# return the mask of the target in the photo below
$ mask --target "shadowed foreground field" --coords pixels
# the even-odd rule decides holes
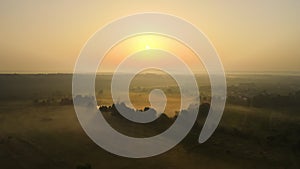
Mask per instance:
[[[142,168],[198,168],[279,168],[299,168],[299,140],[300,118],[292,118],[279,112],[271,111],[272,116],[262,113],[267,110],[259,109],[247,109],[240,106],[227,106],[221,123],[214,135],[205,144],[196,144],[199,131],[196,126],[185,140],[173,149],[161,155],[144,159],[131,159],[115,156],[105,151],[92,142],[86,135],[79,124],[72,105],[66,106],[38,106],[26,101],[22,102],[2,102],[0,106],[0,163],[2,169],[26,168],[30,169],[63,168],[78,168],[91,165],[92,168]],[[107,120],[115,124],[115,127],[127,125],[125,120],[112,116],[106,116]],[[124,130],[136,132],[130,125]],[[140,130],[150,130],[145,128]],[[277,119],[276,123],[273,119]]]
[[[121,169],[211,169],[222,169],[226,168],[237,169],[269,168],[274,169],[300,169],[300,117],[299,113],[300,107],[300,76],[293,76],[233,75],[227,77],[228,83],[228,96],[225,110],[220,124],[215,132],[209,140],[201,145],[197,143],[203,119],[195,126],[184,140],[171,150],[158,156],[142,159],[132,159],[117,156],[107,152],[92,142],[82,129],[76,117],[71,98],[71,75],[0,75],[1,88],[0,93],[0,169],[100,169],[104,168]],[[119,116],[114,116],[109,113],[102,113],[108,122],[117,130],[131,136],[147,137],[159,133],[172,124],[172,116],[161,116],[156,123],[143,126],[131,123]],[[178,99],[175,86],[171,85],[171,80],[159,75],[144,75],[137,78],[132,87],[132,92],[135,97],[147,98],[150,87],[146,85],[151,79],[157,79],[161,86],[154,86],[162,88],[171,99],[170,112],[174,113],[174,106]],[[103,105],[110,106],[109,86],[111,76],[100,76],[96,82],[97,99]],[[207,84],[201,84],[201,94],[209,93]],[[148,105],[140,99],[136,99],[136,105],[140,108]]]

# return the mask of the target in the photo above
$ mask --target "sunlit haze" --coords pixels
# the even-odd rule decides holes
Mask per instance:
[[[178,16],[192,23],[206,34],[216,48],[223,63],[226,72],[233,71],[298,71],[300,67],[300,1],[294,0],[283,1],[279,0],[266,0],[240,1],[236,0],[226,1],[157,1],[139,1],[135,0],[130,2],[124,1],[92,1],[88,3],[84,1],[21,1],[1,0],[0,5],[0,17],[1,21],[0,34],[0,73],[36,73],[40,72],[47,73],[73,73],[74,66],[81,49],[87,40],[99,29],[109,22],[124,16],[140,12],[162,12]],[[150,41],[146,43],[131,44],[130,48],[141,45],[139,50],[149,50],[160,44],[160,40]],[[182,54],[182,58],[190,56]],[[105,71],[112,71],[109,67]],[[171,47],[165,44],[164,48]],[[186,61],[193,61],[187,58]]]

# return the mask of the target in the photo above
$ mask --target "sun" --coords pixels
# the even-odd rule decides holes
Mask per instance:
[[[150,49],[150,47],[151,46],[147,45],[146,44],[145,49],[149,50],[147,49]]]

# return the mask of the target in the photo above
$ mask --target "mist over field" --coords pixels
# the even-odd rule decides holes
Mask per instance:
[[[300,0],[203,1],[199,0],[150,0],[113,1],[107,0],[84,1],[0,0],[0,7],[0,149],[0,169],[300,169]],[[95,82],[88,81],[95,77]]]
[[[132,159],[120,157],[109,153],[99,147],[85,134],[78,121],[73,107],[72,92],[72,74],[0,74],[0,169],[26,168],[30,169],[65,168],[83,169],[92,168],[142,168],[244,168],[300,168],[300,152],[300,76],[295,74],[236,73],[227,74],[227,100],[225,110],[220,124],[215,132],[209,140],[202,144],[198,144],[198,138],[208,110],[211,99],[209,77],[203,74],[196,75],[199,91],[201,95],[199,112],[197,121],[187,137],[178,145],[169,151],[158,156],[142,159]],[[102,114],[112,127],[126,135],[138,137],[148,137],[161,133],[170,127],[180,112],[180,92],[175,80],[166,74],[146,73],[137,75],[132,81],[130,87],[130,98],[134,107],[128,107],[134,111],[151,108],[148,99],[150,91],[157,88],[164,91],[167,98],[167,105],[165,110],[156,121],[145,125],[131,122],[119,115],[119,112],[115,110],[111,97],[111,81],[112,75],[108,74],[97,75],[95,83],[96,100]],[[124,104],[120,100],[117,104]],[[188,110],[188,103],[184,108]],[[182,79],[186,78],[182,74]]]

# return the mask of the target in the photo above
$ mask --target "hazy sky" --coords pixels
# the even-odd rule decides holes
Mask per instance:
[[[300,0],[253,0],[249,1],[229,0],[203,1],[199,0],[191,1],[159,0],[143,1],[139,0],[131,1],[106,1],[47,0],[24,1],[6,0],[0,0],[0,17],[1,21],[0,32],[0,72],[72,72],[80,50],[91,35],[105,24],[122,16],[140,12],[149,12],[154,11],[168,13],[184,18],[195,25],[207,35],[217,49],[226,71],[300,71]]]

